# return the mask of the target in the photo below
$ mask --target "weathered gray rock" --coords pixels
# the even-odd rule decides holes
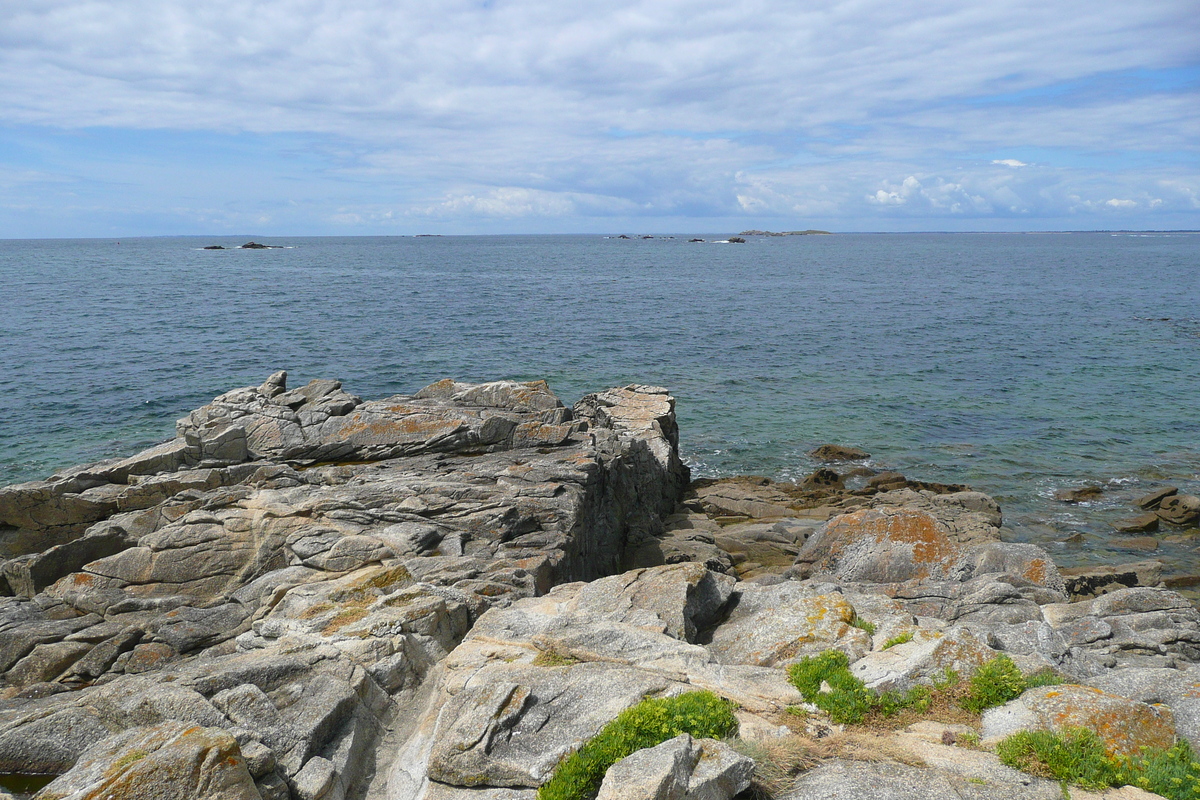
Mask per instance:
[[[1169,708],[1173,715],[1176,733],[1189,741],[1194,749],[1200,748],[1200,667],[1193,665],[1183,670],[1156,668],[1132,668],[1108,671],[1089,680],[1088,684],[1107,693],[1149,704],[1160,704]]]
[[[1138,586],[1155,587],[1161,582],[1164,565],[1161,561],[1147,560],[1125,564],[1070,568],[1061,571],[1065,583],[1066,593],[1073,599],[1083,599],[1095,597],[1101,594],[1120,589]]]
[[[714,632],[708,647],[723,663],[765,666],[783,666],[805,656],[816,655],[825,650],[836,649],[845,651],[856,658],[871,648],[871,638],[864,630],[851,626],[856,611],[849,601],[838,591],[821,592],[823,588],[792,582],[770,586],[740,584],[735,607]]]
[[[163,800],[195,800],[200,797],[215,800],[262,800],[234,738],[220,729],[195,727],[175,722],[168,722],[149,727],[138,728],[113,735],[88,748],[70,770],[50,783],[40,795],[73,800],[94,797],[151,797]]]
[[[694,740],[686,733],[658,745],[638,751],[612,765],[606,774],[596,800],[722,800],[728,800],[748,788],[754,767],[752,760],[735,752],[727,745],[711,739]]]
[[[89,747],[129,727],[178,723],[233,731],[251,754],[252,789],[264,796],[336,797],[362,791],[374,768],[374,749],[387,724],[486,610],[549,591],[557,582],[601,577],[619,569],[628,547],[659,534],[688,480],[679,458],[672,398],[659,388],[632,386],[588,396],[572,411],[541,382],[471,384],[442,381],[412,395],[365,403],[332,381],[316,381],[290,392],[280,372],[261,385],[229,392],[179,422],[179,439],[135,457],[66,471],[44,481],[0,490],[0,524],[8,544],[5,578],[22,597],[0,598],[0,769],[63,773]],[[618,648],[650,620],[660,639],[643,648],[646,659],[710,662],[689,640],[717,619],[733,583],[690,563],[584,600],[584,615],[616,626],[576,645]],[[662,677],[635,671],[638,685],[661,691],[674,684]],[[570,690],[589,703],[583,680]]]
[[[1103,496],[1104,491],[1104,487],[1096,484],[1091,484],[1076,488],[1059,490],[1055,494],[1055,499],[1061,502],[1072,504],[1084,503],[1094,501]]]
[[[801,775],[791,790],[781,795],[781,800],[931,800],[977,800],[1000,797],[1016,800],[1061,800],[1063,794],[1056,783],[1025,776],[1012,781],[978,779],[982,784],[969,779],[977,777],[936,769],[924,768],[886,762],[858,762],[833,760]]]
[[[1067,604],[1051,604],[1041,607],[1043,617],[1068,643],[1077,657],[1088,656],[1101,666],[1090,673],[1097,675],[1102,667],[1183,667],[1200,660],[1200,612],[1179,594],[1165,589],[1136,587],[1116,590],[1089,601]]]
[[[1159,517],[1153,513],[1148,513],[1124,520],[1118,521],[1113,523],[1114,530],[1124,533],[1131,533],[1150,532],[1157,531],[1159,527]]]
[[[809,537],[789,573],[796,577],[824,576],[843,582],[890,584],[944,580],[963,581],[986,574],[1001,574],[1060,593],[1064,583],[1051,558],[1037,546],[1002,543],[999,539],[1000,512],[994,501],[977,492],[959,492],[941,495],[905,489],[876,496],[875,507],[836,516]]]
[[[1196,736],[1191,664],[1200,661],[1200,615],[1179,595],[1156,589],[1121,589],[1087,602],[1068,604],[1064,580],[1043,550],[999,541],[1000,508],[984,494],[885,475],[861,490],[838,479],[786,485],[754,477],[689,483],[678,454],[673,399],[660,388],[634,385],[589,395],[569,410],[540,382],[436,383],[414,394],[365,402],[327,380],[290,390],[279,372],[260,385],[229,392],[179,422],[180,438],[138,456],[67,470],[44,481],[0,490],[4,581],[15,596],[0,598],[0,771],[55,773],[89,793],[97,770],[136,778],[132,792],[151,786],[135,767],[84,755],[140,731],[163,730],[162,763],[223,753],[242,770],[206,779],[216,796],[429,800],[530,800],[561,759],[642,698],[706,688],[737,703],[747,738],[779,736],[783,710],[802,701],[780,666],[833,647],[847,653],[856,672],[877,688],[907,688],[953,669],[965,675],[1001,651],[1027,673],[1046,667],[1167,704],[1185,736]],[[614,765],[603,793],[728,799],[745,788],[749,763],[723,745],[680,738]],[[928,742],[926,794],[948,787],[962,797],[1042,796],[995,765],[964,761]],[[991,789],[963,781],[971,768],[985,770]],[[808,726],[817,734],[832,730],[817,714]],[[912,640],[883,649],[899,633]]]
[[[1022,730],[1048,730],[1059,732],[1075,727],[1085,727],[1100,735],[1109,751],[1134,756],[1143,748],[1168,749],[1175,741],[1174,717],[1170,710],[1161,706],[1152,706],[1089,687],[1074,685],[1063,685],[1029,689],[1019,698],[997,708],[988,709],[983,715],[982,734],[985,740],[995,741]]]
[[[870,458],[870,454],[858,448],[833,444],[825,444],[816,448],[809,453],[810,457],[823,461],[861,461]]]
[[[882,691],[905,691],[919,684],[929,684],[945,675],[945,670],[951,670],[960,675],[969,675],[997,654],[984,639],[965,627],[955,627],[947,631],[915,628],[910,630],[912,637],[910,641],[867,653],[851,666],[852,673],[870,688]]]
[[[461,786],[538,786],[545,781],[561,758],[581,745],[617,715],[649,694],[665,692],[671,682],[643,671],[596,663],[583,663],[555,670],[495,663],[473,676],[472,685],[457,693],[441,712],[428,767],[430,779]]]
[[[1135,504],[1144,509],[1154,509],[1158,507],[1163,500],[1178,493],[1178,487],[1164,487],[1147,494],[1135,500]]]

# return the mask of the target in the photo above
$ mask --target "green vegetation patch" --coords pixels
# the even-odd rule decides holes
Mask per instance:
[[[789,667],[788,673],[790,681],[806,700],[829,714],[832,720],[840,724],[860,724],[877,701],[876,695],[866,688],[863,682],[850,673],[848,658],[845,653],[830,650],[813,657],[806,657]],[[822,684],[829,690],[822,692]]]
[[[1072,728],[1060,733],[1045,731],[1021,731],[1002,740],[997,747],[997,755],[1004,764],[1034,775],[1076,785],[1088,790],[1099,791],[1109,787],[1132,785],[1173,800],[1200,800],[1200,764],[1187,741],[1183,740],[1167,750],[1144,748],[1138,756],[1108,755],[1104,741],[1095,733],[1085,728]]]
[[[817,656],[804,658],[789,667],[789,679],[805,699],[827,713],[832,721],[841,724],[861,724],[874,712],[888,718],[905,709],[914,709],[922,713],[930,708],[933,697],[930,687],[918,686],[907,692],[888,692],[878,694],[866,688],[864,683],[850,673],[848,657],[840,651],[827,651]],[[822,692],[823,684],[828,690]]]
[[[873,623],[863,619],[858,616],[856,611],[849,622],[851,626],[858,628],[873,636],[877,630],[877,626]]]
[[[736,734],[737,722],[733,714],[734,704],[708,691],[694,691],[671,698],[648,699],[624,711],[577,751],[566,758],[558,765],[552,778],[538,790],[539,800],[584,800],[597,792],[609,767],[621,759],[639,750],[657,745],[685,732],[696,738],[724,738]]]
[[[1018,697],[1030,688],[1062,684],[1063,678],[1051,670],[1044,670],[1027,677],[1023,676],[1013,661],[1006,655],[1000,654],[982,665],[971,678],[969,682],[969,691],[962,701],[963,707],[974,713],[981,713],[985,709],[1004,704]]]
[[[958,676],[949,670],[942,679],[935,679],[932,686],[917,686],[906,692],[874,692],[850,672],[848,657],[843,653],[831,650],[816,656],[804,658],[789,667],[789,679],[805,699],[827,713],[833,722],[841,724],[884,724],[884,720],[909,712],[908,716],[930,714],[939,718],[955,716],[951,706],[956,705],[973,714],[1015,698],[1032,686],[1054,685],[1062,681],[1054,672],[1044,672],[1025,678],[1009,657],[1001,654],[984,664],[972,677],[968,686],[960,687]]]
[[[885,650],[898,645],[907,643],[913,640],[914,635],[913,631],[909,630],[888,639],[883,645],[881,649]]]
[[[997,755],[1004,764],[1036,776],[1069,783],[1097,791],[1116,784],[1118,768],[1106,755],[1104,742],[1092,731],[1080,727],[1060,734],[1049,731],[1021,731],[1006,738],[997,745]]]

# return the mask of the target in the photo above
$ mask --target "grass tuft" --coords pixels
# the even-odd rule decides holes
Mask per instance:
[[[996,748],[1002,763],[1034,775],[1076,785],[1094,791],[1126,785],[1132,785],[1173,800],[1200,800],[1200,764],[1186,739],[1166,750],[1144,748],[1138,756],[1109,755],[1105,743],[1096,733],[1085,728],[1073,728],[1059,733],[1048,731],[1021,731],[1001,741]]]
[[[1035,776],[1073,784],[1091,790],[1097,791],[1117,784],[1117,767],[1106,755],[1104,742],[1096,733],[1083,728],[1076,728],[1061,734],[1050,731],[1021,731],[1006,738],[997,745],[997,753],[1002,763]]]
[[[909,630],[888,639],[883,645],[881,649],[885,650],[898,645],[910,642],[914,637],[913,631]]]
[[[760,798],[778,797],[790,790],[797,775],[831,759],[872,762],[892,762],[921,767],[927,766],[923,759],[890,738],[869,733],[848,731],[817,739],[796,734],[752,742],[735,738],[730,744],[739,752],[755,760],[755,769],[751,787],[753,794]]]
[[[1018,697],[1028,689],[1034,686],[1054,685],[1062,681],[1053,671],[1042,671],[1026,679],[1009,656],[1000,654],[983,664],[970,679],[968,692],[963,701],[963,707],[974,713],[981,713],[986,709],[1003,704]]]
[[[579,663],[579,659],[573,657],[562,653],[555,649],[540,650],[531,663],[533,666],[544,667],[550,667],[567,666]]]

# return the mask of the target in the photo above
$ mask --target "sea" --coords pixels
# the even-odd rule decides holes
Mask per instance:
[[[590,391],[632,383],[664,385],[676,396],[683,456],[697,477],[753,474],[800,480],[818,466],[807,454],[823,442],[857,446],[871,453],[870,466],[930,481],[968,484],[1001,502],[1010,539],[1041,544],[1065,567],[1156,558],[1180,574],[1200,574],[1200,529],[1164,529],[1150,538],[1115,533],[1110,523],[1139,513],[1132,500],[1160,485],[1200,494],[1200,235],[1187,233],[855,234],[759,237],[729,244],[729,234],[614,235],[256,238],[279,249],[233,250],[248,237],[0,240],[0,484],[42,478],[65,466],[130,454],[173,435],[174,420],[217,395],[286,368],[292,387],[314,378],[335,378],[364,399],[412,392],[435,380],[546,379],[567,405]],[[1055,493],[1086,485],[1105,490],[1095,501],[1068,505]]]

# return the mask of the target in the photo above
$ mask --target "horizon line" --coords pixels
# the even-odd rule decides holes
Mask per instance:
[[[456,238],[499,236],[557,237],[576,236],[611,237],[626,235],[669,237],[693,235],[726,235],[718,232],[675,231],[666,232],[627,234],[623,232],[599,233],[593,232],[543,233],[458,233],[300,234],[248,234],[242,233],[184,234],[143,234],[103,236],[54,236],[30,237],[0,236],[0,241],[55,241],[66,240],[107,241],[178,238],[241,239],[272,238]],[[1200,234],[1200,229],[1083,229],[994,231],[984,230],[958,231],[932,229],[908,231],[853,230],[787,234],[787,232],[776,232],[792,236],[852,235],[917,235],[928,234],[951,235],[1036,235],[1061,234]],[[743,231],[729,235],[750,235],[762,238],[776,238],[772,236]]]

